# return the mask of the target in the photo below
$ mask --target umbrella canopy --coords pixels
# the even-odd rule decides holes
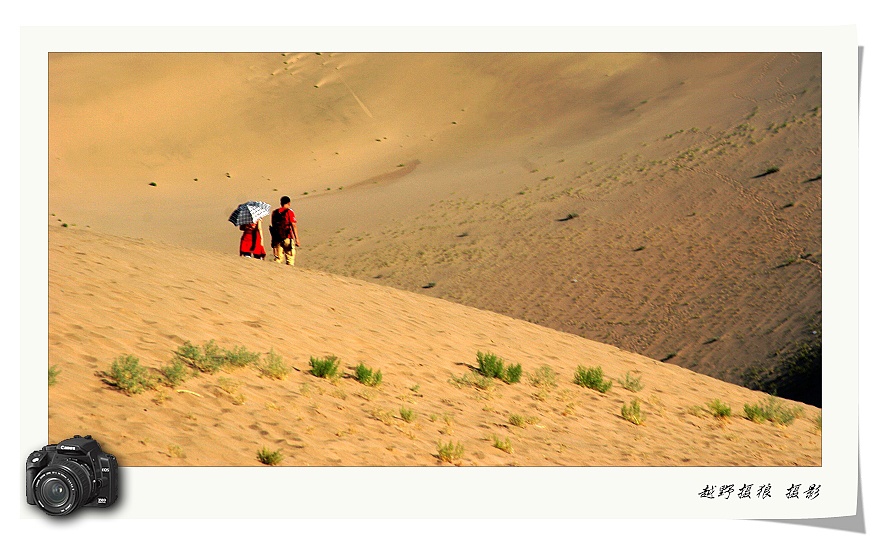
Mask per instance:
[[[258,201],[249,201],[239,205],[229,218],[229,221],[238,227],[239,226],[253,223],[262,218],[269,215],[272,206],[267,203]]]

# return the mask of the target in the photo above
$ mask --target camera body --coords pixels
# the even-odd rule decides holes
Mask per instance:
[[[98,442],[89,435],[83,437],[76,435],[54,445],[48,445],[30,454],[26,462],[26,496],[28,504],[37,505],[46,513],[52,515],[67,515],[82,506],[91,507],[108,507],[116,501],[118,494],[118,464],[114,455],[103,452]]]

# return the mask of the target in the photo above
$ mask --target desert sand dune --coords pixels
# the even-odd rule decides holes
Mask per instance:
[[[264,448],[282,453],[281,465],[460,465],[675,466],[813,466],[822,464],[820,410],[806,405],[784,402],[802,413],[787,427],[745,419],[743,405],[767,402],[769,396],[573,335],[458,304],[343,277],[212,252],[194,253],[185,247],[99,234],[84,228],[50,227],[49,359],[59,374],[50,390],[49,429],[51,442],[78,433],[92,433],[125,465],[258,465],[257,450]],[[183,342],[203,345],[212,339],[221,347],[241,346],[264,355],[271,351],[282,357],[290,372],[282,381],[263,376],[253,367],[202,373],[175,387],[164,385],[130,396],[101,379],[115,358],[130,353],[157,376]],[[476,352],[490,352],[523,367],[522,381],[510,385],[496,378],[487,385],[475,385]],[[604,394],[572,382],[579,366],[600,367],[614,386]],[[334,381],[310,375],[309,359],[330,354],[340,357],[342,376]],[[358,363],[382,372],[382,383],[371,388],[352,378]],[[621,417],[622,406],[640,400],[644,423],[638,426]],[[438,444],[462,445],[463,455],[449,463],[438,458]],[[731,407],[731,417],[715,418],[707,405],[717,399]],[[637,392],[624,389],[619,382],[628,373],[645,387]],[[534,382],[543,366],[553,371],[554,384]],[[415,416],[408,422],[402,415],[408,410]]]
[[[771,369],[798,347],[821,340],[821,57],[816,54],[370,54],[366,53],[122,54],[50,54],[49,86],[50,363],[63,371],[51,392],[50,431],[54,440],[96,417],[70,411],[80,403],[112,410],[133,431],[114,445],[129,464],[250,464],[260,441],[280,447],[293,465],[432,464],[440,438],[464,443],[464,464],[662,465],[815,465],[821,462],[812,406],[790,428],[759,426],[738,416],[720,423],[700,409],[717,396],[737,410],[767,395],[738,388],[749,369]],[[184,341],[211,341],[265,353],[272,348],[297,368],[286,381],[274,382],[249,369],[235,372],[220,388],[217,375],[196,378],[185,388],[201,395],[153,392],[128,398],[94,377],[121,354],[134,354],[156,371]],[[303,243],[291,274],[236,257],[239,232],[225,220],[237,204],[254,198],[275,204],[285,194],[292,196]],[[496,384],[490,393],[461,383],[479,350],[495,352],[532,373],[545,364],[557,371],[559,385],[548,394],[529,384]],[[331,385],[306,373],[310,356],[339,355],[348,372],[361,361],[388,374],[384,386],[371,390],[348,378]],[[604,397],[571,383],[575,368],[598,361],[613,380],[641,371],[647,389],[634,395],[617,385]],[[650,422],[637,427],[619,417],[621,405],[639,396]],[[512,436],[513,457],[492,446],[491,435]],[[505,424],[513,410],[538,420],[524,428]],[[399,406],[413,404],[416,427],[401,421]],[[221,437],[236,446],[207,453]],[[674,443],[700,446],[680,453]],[[285,315],[283,327],[269,318]]]

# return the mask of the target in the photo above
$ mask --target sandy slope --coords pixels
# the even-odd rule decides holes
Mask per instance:
[[[62,54],[50,56],[49,221],[180,245],[200,254],[207,250],[235,253],[238,233],[224,220],[236,203],[255,198],[275,204],[282,193],[293,196],[304,243],[299,265],[430,295],[567,331],[737,383],[749,366],[769,367],[800,342],[809,341],[821,320],[821,59],[816,54],[460,54],[270,53],[262,54]],[[780,171],[756,179],[771,166]]]
[[[339,276],[145,240],[104,235],[84,227],[54,227],[50,226],[49,361],[60,371],[57,384],[50,388],[49,429],[52,442],[77,433],[91,433],[125,465],[256,465],[258,448],[280,449],[284,465],[438,465],[438,441],[460,443],[464,450],[461,465],[687,465],[736,466],[821,464],[821,436],[815,422],[819,410],[802,405],[804,415],[787,428],[750,422],[741,416],[743,404],[767,399],[765,395],[577,336],[454,303]],[[213,339],[222,347],[244,346],[253,351],[278,353],[293,370],[284,381],[265,378],[250,368],[192,378],[177,390],[165,387],[128,397],[98,377],[118,355],[133,354],[154,371],[166,364],[174,350],[187,340],[200,344]],[[524,367],[523,382],[507,385],[497,380],[489,390],[454,383],[474,367],[476,351],[490,351]],[[383,383],[374,389],[345,376],[334,383],[308,374],[308,358],[328,354],[339,356],[348,375],[358,362],[383,372]],[[572,383],[577,365],[600,366],[616,384],[604,395]],[[638,427],[620,417],[621,406],[635,397],[641,400],[646,422]],[[542,390],[527,379],[543,365],[557,373],[557,385]],[[717,398],[731,405],[734,415],[725,421],[709,416],[705,404]],[[640,377],[645,389],[633,394],[615,382],[629,372]],[[493,446],[493,437],[510,440],[511,454]],[[417,417],[409,424],[400,417],[400,407],[411,408]],[[510,424],[511,414],[523,416],[523,428]]]

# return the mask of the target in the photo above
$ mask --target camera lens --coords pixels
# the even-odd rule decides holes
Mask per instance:
[[[83,504],[89,501],[93,492],[92,480],[87,469],[75,461],[69,460],[62,460],[43,469],[36,477],[33,484],[34,496],[37,503],[45,512],[51,515],[67,515]]]
[[[63,481],[57,477],[51,477],[44,480],[41,486],[41,496],[50,507],[61,507],[70,499],[71,491],[68,485]]]

